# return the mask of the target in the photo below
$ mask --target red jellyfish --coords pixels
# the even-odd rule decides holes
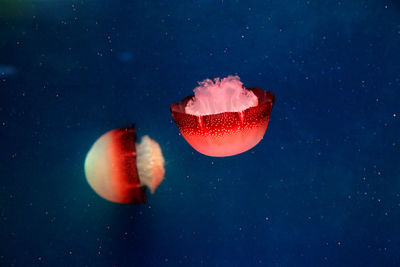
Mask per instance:
[[[199,86],[194,89],[195,95],[189,96],[185,98],[180,102],[171,105],[171,112],[174,120],[183,136],[190,145],[199,152],[209,156],[222,157],[235,155],[246,151],[258,144],[265,134],[268,124],[271,112],[275,99],[273,93],[256,88],[244,88],[239,76],[229,76],[221,80],[217,77],[213,81],[209,79],[199,82]]]
[[[111,130],[100,137],[93,145],[86,156],[85,163],[85,172],[87,181],[94,191],[103,198],[113,202],[122,203],[142,203],[146,201],[145,190],[144,186],[148,186],[152,194],[164,178],[164,159],[159,144],[147,136],[144,136],[139,144],[136,144],[136,133],[135,126],[132,126]]]

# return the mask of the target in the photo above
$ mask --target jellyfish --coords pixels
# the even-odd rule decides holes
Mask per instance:
[[[244,88],[239,76],[230,76],[222,79],[216,78],[214,80],[206,79],[200,83],[194,90],[194,95],[186,97],[180,102],[172,104],[170,109],[174,120],[186,141],[196,150],[205,155],[217,157],[222,157],[231,156],[242,153],[252,148],[260,142],[266,131],[275,98],[272,92],[262,90],[258,88]]]
[[[92,189],[101,197],[112,202],[121,203],[143,203],[146,201],[145,186],[153,193],[163,180],[165,171],[164,168],[164,160],[160,146],[148,136],[143,136],[140,143],[136,144],[136,130],[134,125],[112,130],[99,137],[89,151],[86,157],[84,166],[86,178]]]

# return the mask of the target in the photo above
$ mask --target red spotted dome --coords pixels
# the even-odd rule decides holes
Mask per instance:
[[[188,103],[194,99],[194,95],[186,97],[180,102],[171,105],[171,112],[174,120],[183,136],[190,145],[199,152],[209,156],[222,157],[235,155],[246,151],[258,144],[265,134],[268,124],[271,112],[275,99],[273,93],[256,88],[243,89],[249,91],[245,93],[254,94],[257,98],[256,105],[244,109],[240,111],[216,113],[216,114],[199,115],[189,114],[187,109]]]

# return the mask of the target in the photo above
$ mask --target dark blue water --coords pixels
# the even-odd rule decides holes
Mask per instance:
[[[214,0],[192,1],[91,1],[2,0],[0,10],[0,266],[336,266],[400,266],[400,5],[394,1],[274,1]],[[234,157],[220,158],[207,157],[193,150],[180,135],[169,111],[170,105],[191,93],[197,82],[206,78],[224,77],[230,74],[238,74],[246,87],[256,86],[274,92],[276,100],[265,137],[254,149]],[[94,141],[105,131],[136,123],[138,136],[149,135],[160,143],[166,160],[166,179],[144,205],[119,205],[103,200],[90,188],[85,179],[83,165],[86,154]]]

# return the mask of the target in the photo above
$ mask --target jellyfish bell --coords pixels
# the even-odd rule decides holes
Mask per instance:
[[[164,160],[160,146],[148,136],[144,136],[140,143],[136,144],[136,132],[134,125],[112,130],[104,134],[93,144],[86,157],[84,166],[86,178],[89,184],[96,193],[107,200],[118,203],[142,203],[146,201],[145,186],[153,193],[163,180],[165,171],[164,168]]]
[[[196,150],[201,153],[210,156],[219,157],[232,156],[247,151],[259,143],[265,134],[268,124],[271,112],[275,99],[273,93],[256,88],[244,88],[238,76],[229,76],[221,80],[217,77],[214,81],[207,79],[202,82],[199,82],[199,86],[194,89],[195,95],[189,96],[185,98],[180,102],[171,105],[171,111],[173,118],[185,140]]]

